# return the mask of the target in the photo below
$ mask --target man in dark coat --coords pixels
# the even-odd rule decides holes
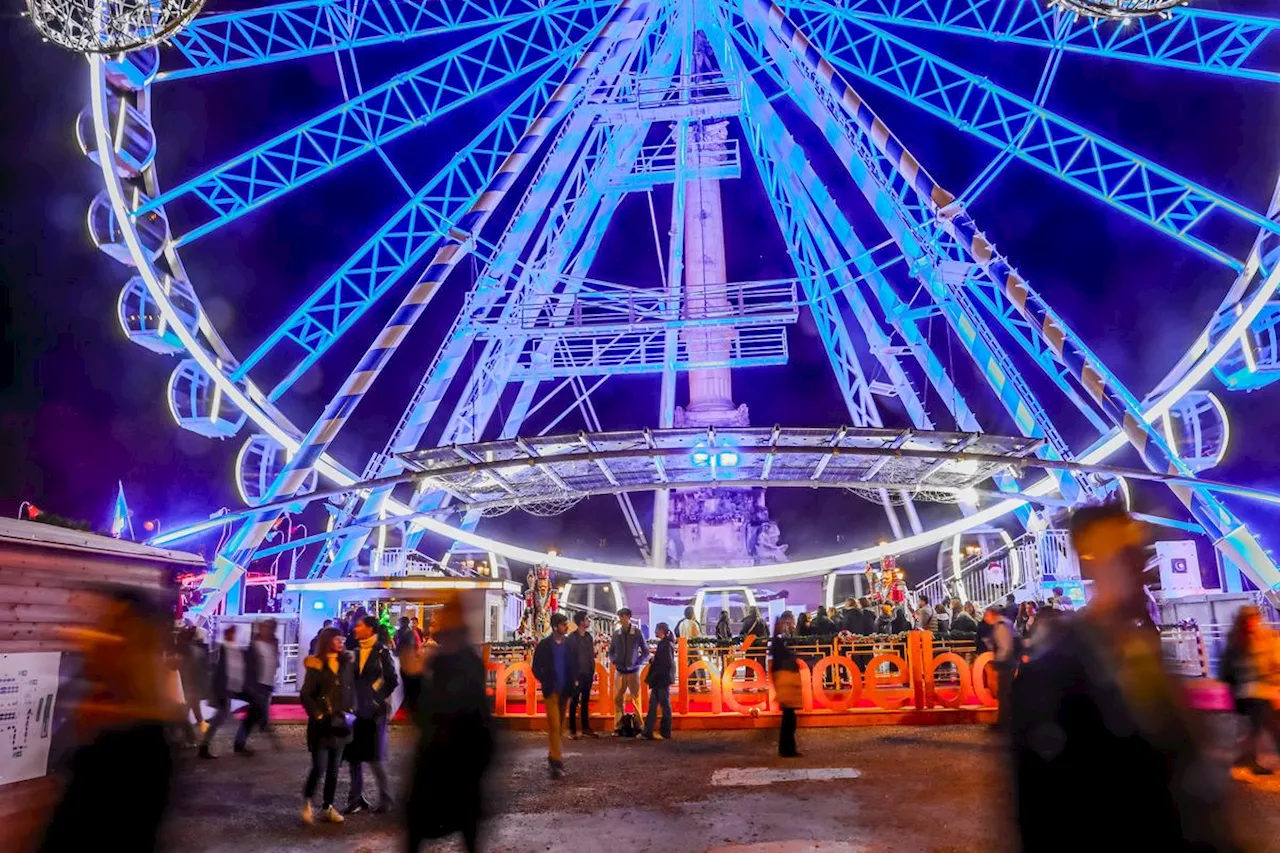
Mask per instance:
[[[420,733],[414,764],[412,785],[407,807],[407,853],[418,853],[423,841],[461,832],[467,853],[479,851],[479,830],[484,811],[484,782],[495,752],[490,700],[486,693],[484,664],[478,653],[469,644],[459,602],[452,597],[432,616],[433,633],[437,646],[425,668],[416,719]]]
[[[575,739],[578,735],[577,726],[580,718],[582,736],[593,738],[599,737],[590,727],[590,697],[595,675],[595,666],[596,654],[594,637],[588,629],[589,622],[586,612],[578,611],[573,618],[575,629],[566,638],[576,659],[577,680],[571,692],[568,711],[569,739]]]
[[[1013,684],[1011,721],[1018,816],[1023,850],[1032,853],[1076,847],[1045,827],[1059,825],[1063,814],[1087,814],[1092,825],[1105,828],[1107,849],[1166,851],[1237,851],[1223,805],[1229,778],[1204,752],[1197,720],[1183,704],[1181,688],[1163,660],[1158,632],[1147,618],[1142,580],[1145,563],[1145,531],[1120,507],[1111,505],[1080,508],[1071,519],[1071,534],[1084,578],[1094,581],[1094,598],[1082,613],[1062,620],[1022,666]]]
[[[544,699],[548,731],[549,748],[548,759],[550,774],[553,779],[563,778],[564,774],[561,749],[561,736],[566,720],[570,695],[578,681],[577,657],[573,648],[566,639],[569,624],[568,619],[563,613],[554,613],[551,617],[551,633],[539,643],[535,649],[532,664],[533,675],[541,687]]]
[[[390,650],[378,641],[378,620],[368,615],[353,628],[353,635],[357,641],[354,682],[356,706],[352,741],[346,747],[344,757],[349,762],[351,781],[345,814],[352,814],[372,808],[363,795],[363,767],[366,763],[371,766],[379,791],[379,801],[375,811],[384,812],[389,810],[392,800],[387,775],[383,765],[386,749],[387,725],[390,714],[389,700],[399,682]]]

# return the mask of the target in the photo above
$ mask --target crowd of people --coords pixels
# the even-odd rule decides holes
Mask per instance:
[[[1177,680],[1163,660],[1159,634],[1147,608],[1141,579],[1146,557],[1139,523],[1115,506],[1080,509],[1072,519],[1072,540],[1094,593],[1089,606],[1077,614],[1061,589],[1043,603],[1007,601],[980,611],[957,601],[890,605],[851,600],[834,612],[820,607],[813,615],[781,612],[771,629],[757,609],[749,610],[737,631],[722,611],[711,633],[720,640],[746,636],[767,660],[780,707],[778,755],[797,758],[797,711],[801,704],[797,650],[813,637],[893,633],[910,628],[953,639],[969,639],[995,655],[1002,729],[1008,737],[1022,850],[1058,849],[1043,832],[1067,809],[1107,828],[1110,842],[1139,849],[1235,850],[1223,803],[1225,793],[1206,751],[1200,719],[1185,706]],[[407,617],[393,633],[369,613],[354,611],[324,626],[310,642],[299,690],[310,762],[301,787],[301,819],[339,823],[360,811],[387,812],[396,806],[384,764],[394,695],[399,687],[418,734],[404,808],[406,850],[417,853],[423,841],[461,832],[467,851],[477,851],[486,798],[482,789],[496,746],[483,662],[466,631],[459,600],[452,598],[433,615],[429,636]],[[212,651],[197,627],[166,624],[164,602],[123,593],[104,605],[101,630],[82,632],[85,696],[78,705],[76,750],[69,783],[48,830],[43,853],[84,848],[96,842],[91,833],[126,810],[131,818],[114,839],[129,850],[153,850],[174,773],[170,742],[176,731],[210,760],[214,735],[231,717],[232,699],[246,703],[232,749],[247,757],[255,731],[273,739],[270,710],[280,652],[274,620],[224,628]],[[607,645],[607,663],[613,672],[613,734],[657,741],[672,737],[671,688],[678,685],[677,640],[706,636],[691,606],[674,626],[655,624],[653,649],[628,609],[621,609]],[[597,737],[588,705],[600,666],[587,614],[554,613],[550,633],[536,645],[531,668],[546,702],[549,776],[565,777],[561,738]],[[1280,644],[1253,607],[1240,610],[1227,641],[1219,678],[1229,686],[1244,726],[1235,763],[1260,775],[1272,772],[1259,761],[1260,738],[1280,739],[1275,706],[1280,693]],[[349,797],[341,810],[335,800],[342,763],[350,772]],[[650,692],[647,714],[639,718],[642,673]],[[245,645],[237,641],[241,627],[252,632]],[[366,797],[365,769],[376,782]]]

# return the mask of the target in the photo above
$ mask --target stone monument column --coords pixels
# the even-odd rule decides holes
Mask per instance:
[[[685,232],[685,271],[683,310],[687,318],[725,316],[732,308],[727,286],[722,204],[719,180],[698,178],[686,183]],[[689,402],[687,407],[675,410],[676,427],[748,426],[747,408],[734,405],[731,372],[727,366],[720,366],[688,371]],[[728,362],[735,333],[731,326],[704,326],[683,329],[681,336],[692,360]],[[686,158],[692,168],[697,168],[700,162],[714,163],[723,157],[728,134],[728,122],[718,121],[692,126]]]

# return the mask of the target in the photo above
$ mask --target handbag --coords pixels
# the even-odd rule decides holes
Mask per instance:
[[[329,727],[330,733],[336,736],[346,736],[351,734],[355,725],[356,715],[350,712],[332,713],[329,718]]]

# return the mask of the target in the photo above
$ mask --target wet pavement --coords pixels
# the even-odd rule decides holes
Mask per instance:
[[[546,775],[544,736],[504,733],[500,766],[493,776],[492,814],[483,850],[493,853],[568,851],[575,853],[881,853],[951,853],[1010,850],[1006,790],[998,740],[983,727],[806,729],[800,730],[801,759],[785,761],[776,757],[776,731],[679,733],[668,743],[605,739],[566,742],[566,779],[553,784]],[[167,832],[167,849],[187,853],[244,853],[248,851],[374,853],[403,850],[398,815],[355,814],[342,825],[303,826],[299,819],[300,791],[308,766],[300,725],[278,725],[283,749],[274,753],[263,742],[252,758],[232,756],[228,739],[217,761],[198,761],[190,751],[183,754],[179,795]],[[1234,802],[1251,850],[1280,853],[1280,777],[1236,782]],[[398,727],[392,731],[390,771],[397,787],[405,781],[413,731]],[[422,848],[433,853],[463,850],[455,841]],[[339,803],[345,803],[348,780],[345,766],[338,790]]]

